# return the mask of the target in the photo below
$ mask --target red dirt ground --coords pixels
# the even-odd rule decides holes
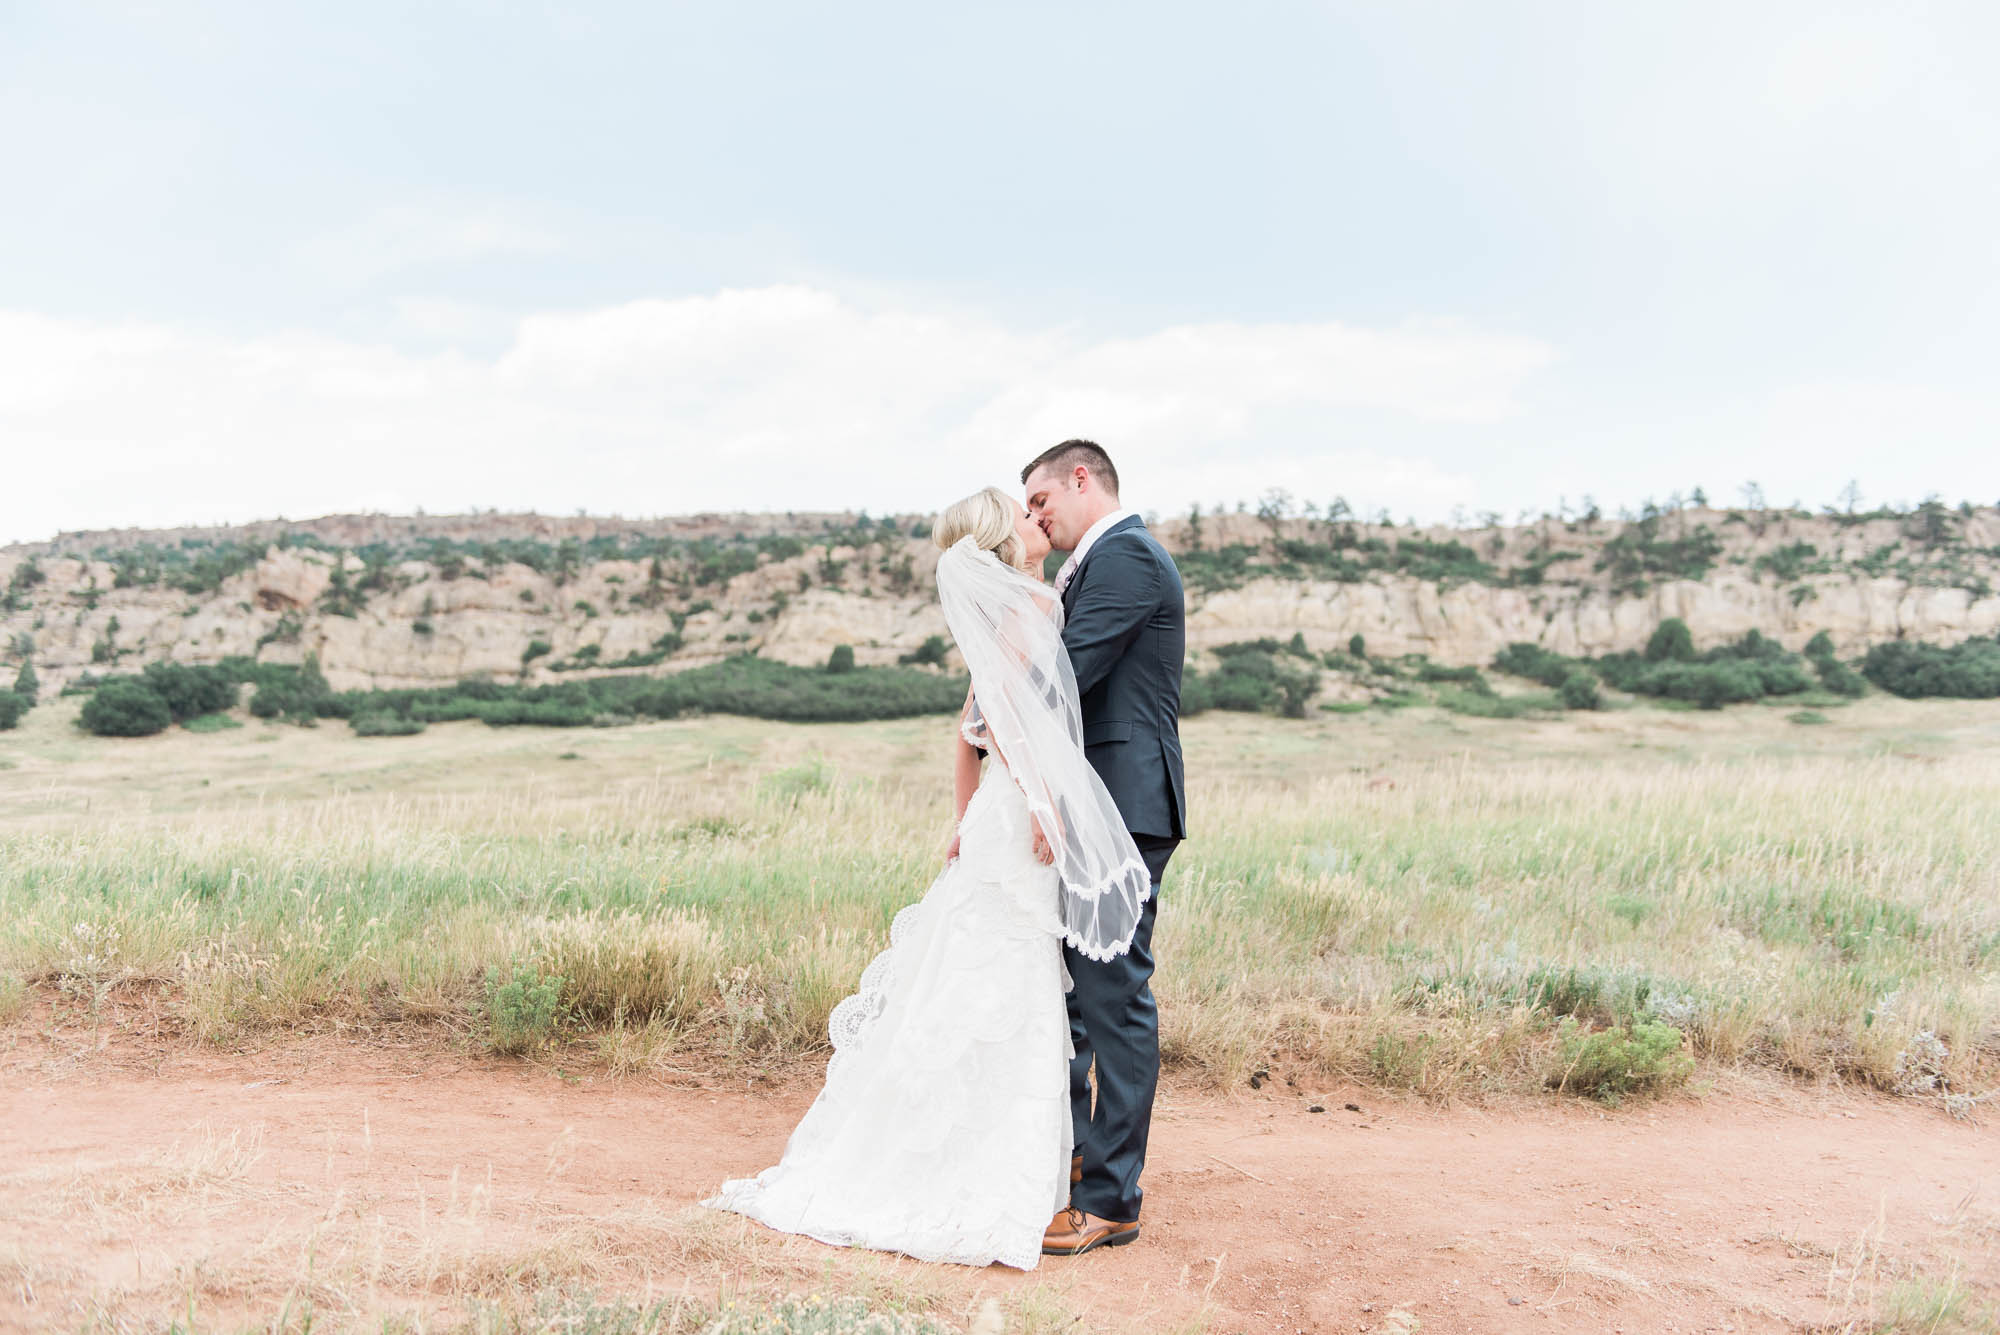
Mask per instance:
[[[1919,1275],[1969,1286],[1972,1306],[2000,1307],[2000,1129],[1884,1097],[1741,1078],[1705,1095],[1612,1111],[1564,1098],[1440,1110],[1363,1090],[1265,1091],[1224,1099],[1168,1084],[1155,1121],[1143,1239],[1133,1247],[1046,1262],[1033,1274],[872,1261],[687,1208],[720,1181],[773,1163],[815,1086],[583,1075],[462,1055],[323,1040],[228,1057],[170,1046],[84,1053],[24,1024],[0,1035],[0,1328],[71,1328],[111,1313],[151,1327],[200,1297],[203,1309],[268,1320],[284,1290],[255,1277],[293,1266],[310,1240],[331,1273],[339,1228],[374,1230],[367,1288],[325,1280],[317,1292],[325,1311],[451,1311],[483,1250],[502,1258],[480,1274],[586,1276],[603,1294],[834,1285],[864,1262],[872,1279],[944,1294],[953,1321],[992,1295],[1074,1315],[1045,1329],[1101,1330],[1534,1332],[1865,1331],[1871,1307],[1894,1282]],[[592,1257],[524,1268],[503,1258],[595,1220],[600,1240]],[[227,1142],[259,1150],[246,1168],[190,1168],[193,1151]]]

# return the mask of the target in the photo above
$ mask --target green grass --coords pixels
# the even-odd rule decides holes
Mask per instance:
[[[1852,729],[1794,729],[1772,710],[1728,718],[1638,710],[1549,720],[1530,749],[1515,729],[1465,730],[1434,708],[1288,721],[1232,715],[1194,719],[1186,729],[1195,834],[1169,871],[1157,940],[1164,1055],[1180,1072],[1230,1087],[1272,1056],[1318,1072],[1439,1096],[1544,1088],[1567,1067],[1565,1017],[1592,1033],[1668,1025],[1700,1064],[1745,1064],[1893,1087],[1898,1055],[1926,1028],[1945,1042],[1950,1089],[1978,1091],[2000,1074],[1988,1036],[2000,1025],[2000,768],[1986,748],[2000,709],[1858,704]],[[210,738],[84,739],[50,718],[9,744],[23,764],[0,779],[0,969],[52,997],[66,984],[153,995],[169,1024],[202,1041],[300,1029],[416,1023],[483,1038],[492,1026],[487,969],[562,980],[548,1017],[554,1039],[616,1055],[615,1065],[802,1056],[823,1050],[826,1016],[883,944],[890,918],[935,876],[949,826],[948,732],[930,720],[801,728],[728,719],[523,734],[445,723],[392,749],[327,728],[266,744],[250,729]],[[76,924],[117,945],[111,958],[80,959]],[[1916,735],[1952,764],[1909,758]]]

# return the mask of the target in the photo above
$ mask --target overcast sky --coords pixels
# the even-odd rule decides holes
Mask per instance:
[[[1594,496],[1609,510],[1701,486],[1722,499],[1753,479],[1776,501],[1828,502],[1853,477],[1870,500],[2000,499],[2000,6],[1984,3],[1465,3],[1123,5],[174,3],[0,3],[0,541],[42,539],[64,529],[480,507],[652,515],[718,508],[932,510],[1072,434],[1109,446],[1140,509],[1251,500],[1270,487],[1428,519]]]

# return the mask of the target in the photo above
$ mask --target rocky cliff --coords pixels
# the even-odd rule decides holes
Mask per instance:
[[[335,688],[437,686],[473,674],[534,682],[586,671],[663,672],[748,651],[798,664],[822,663],[836,644],[852,644],[860,663],[889,663],[947,632],[932,590],[936,555],[919,516],[705,515],[652,521],[523,515],[341,516],[222,529],[64,534],[50,542],[0,549],[0,657],[30,657],[50,690],[86,671],[128,671],[156,658],[206,664],[234,654],[292,663],[314,654]],[[1795,648],[1823,629],[1846,655],[1897,637],[1944,642],[2000,631],[2000,511],[1928,505],[1910,513],[1857,516],[1688,509],[1623,521],[1584,518],[1472,529],[1394,527],[1275,512],[1154,519],[1186,578],[1192,648],[1300,633],[1314,650],[1342,647],[1359,633],[1373,654],[1423,653],[1444,664],[1483,663],[1514,639],[1577,655],[1638,648],[1663,617],[1682,617],[1702,647],[1757,629]]]

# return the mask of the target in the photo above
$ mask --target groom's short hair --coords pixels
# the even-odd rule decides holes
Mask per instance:
[[[1066,474],[1081,464],[1115,497],[1119,495],[1118,474],[1107,452],[1095,442],[1080,438],[1065,441],[1045,451],[1030,462],[1022,471],[1021,480],[1024,485],[1040,469],[1047,467]]]

